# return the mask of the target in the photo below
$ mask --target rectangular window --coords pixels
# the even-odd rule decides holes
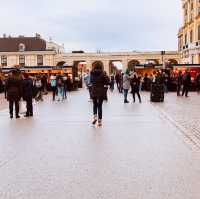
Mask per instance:
[[[200,24],[198,27],[198,41],[200,41]]]
[[[37,65],[39,66],[43,66],[43,56],[41,55],[37,55]]]
[[[187,45],[187,34],[185,34],[185,45]]]
[[[21,66],[25,66],[25,56],[24,55],[20,55],[19,58],[19,65]]]
[[[193,43],[193,31],[191,29],[190,34],[190,43]]]
[[[3,55],[2,57],[1,55],[1,65],[3,66],[7,66],[7,56]]]

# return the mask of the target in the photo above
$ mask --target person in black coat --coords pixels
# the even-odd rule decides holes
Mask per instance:
[[[105,74],[103,70],[103,65],[99,62],[97,62],[94,67],[94,68],[91,73],[91,95],[93,102],[93,112],[94,118],[92,124],[95,125],[98,119],[98,125],[101,126],[102,124],[102,109],[103,101],[105,97],[105,86],[108,85],[109,85],[109,79]],[[98,118],[97,116],[98,114]]]
[[[24,78],[22,82],[22,96],[24,101],[26,101],[26,105],[27,109],[25,117],[32,117],[33,115],[33,101],[32,101],[34,94],[33,81],[29,76],[28,74],[24,74]]]
[[[189,70],[187,70],[185,74],[183,76],[183,87],[182,96],[186,95],[184,96],[187,97],[188,97],[189,88],[191,83],[191,76]]]
[[[198,73],[196,79],[197,89],[197,93],[200,94],[200,73]]]
[[[19,102],[21,98],[22,94],[22,82],[19,76],[19,75],[18,71],[14,70],[13,70],[8,78],[6,82],[6,87],[5,85],[7,95],[7,99],[9,102],[9,107],[10,117],[12,120],[13,116],[13,109],[15,103],[15,114],[17,119],[20,118],[19,113]]]
[[[133,79],[132,77],[131,85],[132,89],[133,101],[135,104],[135,95],[137,94],[140,104],[142,101],[141,100],[140,91],[139,93],[140,89],[140,82],[141,80],[139,76],[138,78],[136,74],[135,73]]]

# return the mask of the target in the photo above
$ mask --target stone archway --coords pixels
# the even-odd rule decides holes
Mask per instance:
[[[140,64],[141,63],[137,60],[132,60],[128,62],[128,68],[130,71],[134,71],[135,70],[135,66]]]
[[[168,64],[173,65],[177,65],[178,63],[179,62],[175,59],[170,59],[166,62],[168,62]]]
[[[57,63],[56,66],[63,66],[67,63],[65,61],[61,61]]]
[[[121,60],[110,60],[109,63],[109,74],[115,74],[120,70],[122,70],[122,62]],[[121,68],[117,68],[120,67],[121,67]]]
[[[155,59],[149,59],[147,60],[146,60],[145,64],[148,65],[159,65],[159,60]]]

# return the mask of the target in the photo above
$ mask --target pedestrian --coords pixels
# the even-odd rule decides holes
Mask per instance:
[[[47,95],[48,94],[47,90],[48,80],[47,82],[47,77],[48,76],[44,75],[41,77],[42,87],[42,91],[44,95]]]
[[[91,73],[91,94],[93,102],[93,119],[92,123],[94,126],[97,122],[98,120],[98,126],[102,126],[102,108],[105,92],[104,87],[105,85],[109,85],[109,80],[103,71],[103,64],[99,62],[97,62],[94,66],[94,68]]]
[[[127,69],[123,77],[123,84],[124,98],[124,103],[129,103],[128,98],[127,100],[128,96],[128,93],[131,86],[130,82],[131,80],[131,78],[129,70]]]
[[[0,93],[2,93],[3,89],[3,81],[0,75]]]
[[[92,100],[91,93],[91,79],[90,72],[88,69],[84,77],[84,82],[86,86],[87,90],[88,88],[89,96],[89,101]]]
[[[180,70],[177,77],[177,96],[180,96],[180,93],[182,85],[182,73]]]
[[[120,78],[120,73],[118,71],[116,75],[115,74],[115,79],[117,86],[117,87],[119,91]]]
[[[13,110],[15,104],[15,115],[17,119],[20,118],[19,113],[19,102],[21,98],[22,94],[22,81],[19,76],[19,72],[17,70],[13,70],[9,75],[9,76],[6,82],[6,87],[7,99],[9,102],[9,107],[10,117],[12,120],[13,116]]]
[[[44,88],[42,84],[42,82],[40,76],[37,76],[35,81],[34,84],[34,85],[37,90],[37,94],[35,98],[36,101],[43,101],[43,88]]]
[[[58,97],[58,101],[64,100],[64,85],[63,78],[59,77],[57,81],[57,89]]]
[[[50,81],[52,92],[53,101],[55,101],[56,94],[57,90],[57,83],[56,76],[52,75],[50,78]]]
[[[150,86],[149,85],[149,81],[150,81],[147,73],[145,73],[143,80],[143,86],[142,86],[144,91],[148,91]]]
[[[200,94],[200,71],[197,75],[196,79],[197,89],[197,93]]]
[[[111,75],[110,80],[110,89],[112,93],[114,90],[115,79],[113,75]]]
[[[27,109],[25,117],[32,117],[33,115],[33,100],[34,92],[33,85],[33,81],[29,76],[28,74],[24,74],[24,78],[22,82],[22,96],[24,101],[26,101],[26,107]]]
[[[64,91],[64,99],[67,99],[67,89],[68,91],[67,84],[67,77],[65,76],[63,77]]]
[[[183,76],[183,87],[182,96],[186,95],[184,96],[187,97],[188,97],[189,88],[191,83],[191,76],[189,70],[187,70],[185,74]]]
[[[132,90],[133,94],[132,92],[133,97],[133,101],[135,104],[135,95],[137,94],[140,104],[142,101],[141,102],[140,89],[140,77],[136,76],[138,75],[136,74],[135,73],[131,81],[132,85],[131,83]]]
[[[104,85],[104,93],[105,91],[104,96],[104,101],[108,102],[108,91],[109,85]],[[110,82],[109,76],[108,76],[106,71],[104,71],[104,74],[107,79],[107,82]]]

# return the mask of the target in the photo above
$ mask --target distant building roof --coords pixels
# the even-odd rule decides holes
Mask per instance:
[[[10,52],[27,51],[45,51],[46,49],[46,41],[42,39],[39,37],[25,37],[19,36],[21,37],[6,37],[0,38],[0,52]]]

